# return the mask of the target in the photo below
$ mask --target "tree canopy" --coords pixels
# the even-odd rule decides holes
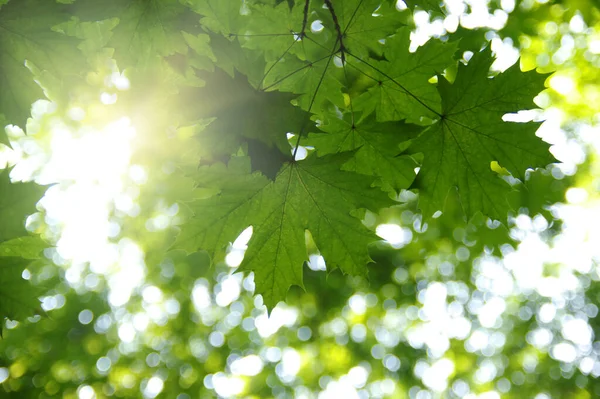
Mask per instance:
[[[0,393],[6,397],[47,398],[161,397],[182,399],[199,397],[400,398],[589,398],[600,395],[598,345],[595,340],[600,250],[595,248],[598,180],[597,150],[599,11],[589,0],[495,2],[358,0],[0,0],[0,121],[5,128],[0,137],[0,309],[3,327],[0,343]]]

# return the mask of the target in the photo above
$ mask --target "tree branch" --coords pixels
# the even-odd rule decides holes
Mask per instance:
[[[345,48],[343,39],[343,35],[341,27],[333,6],[330,0],[324,0],[325,3],[331,14],[337,34],[337,39],[340,45],[339,50],[341,54],[341,60],[343,64],[345,61]]]

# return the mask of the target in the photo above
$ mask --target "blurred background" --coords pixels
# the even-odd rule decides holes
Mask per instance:
[[[337,271],[325,272],[325,264],[314,248],[305,272],[306,293],[295,286],[268,317],[260,297],[254,297],[253,276],[232,273],[242,260],[249,231],[232,243],[225,261],[212,266],[205,253],[168,252],[183,211],[176,200],[186,200],[193,182],[177,171],[173,160],[194,165],[202,145],[187,128],[173,129],[167,138],[145,135],[149,123],[162,123],[167,130],[174,116],[161,114],[160,102],[142,103],[136,81],[100,50],[104,43],[87,39],[91,24],[66,24],[61,28],[84,39],[83,51],[95,58],[85,83],[73,88],[66,107],[47,100],[36,101],[26,127],[7,126],[12,147],[0,147],[0,165],[9,169],[13,181],[34,181],[50,186],[27,223],[29,231],[40,233],[50,246],[22,275],[41,289],[44,314],[20,323],[6,320],[0,342],[0,397],[89,399],[113,397],[190,398],[392,398],[429,399],[564,398],[583,399],[600,397],[600,343],[597,339],[600,292],[600,166],[598,155],[600,148],[600,12],[594,0],[522,1],[444,0],[445,15],[416,10],[408,16],[414,26],[413,49],[433,38],[461,37],[460,48],[465,60],[487,40],[498,58],[493,67],[498,72],[519,61],[522,69],[553,73],[546,82],[548,88],[535,99],[540,108],[520,116],[544,121],[537,135],[549,142],[559,163],[527,174],[528,191],[519,199],[523,205],[506,227],[478,217],[466,224],[456,198],[450,198],[447,211],[424,223],[416,210],[416,195],[402,192],[403,204],[377,215],[367,214],[364,221],[383,239],[370,249],[375,263],[369,266],[369,279],[346,277]],[[155,86],[151,90],[169,92],[169,87]],[[98,23],[93,29],[111,29]]]

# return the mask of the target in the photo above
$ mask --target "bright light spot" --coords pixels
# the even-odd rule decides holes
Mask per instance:
[[[199,313],[206,309],[210,307],[212,302],[210,294],[208,287],[208,282],[203,279],[198,281],[197,281],[192,291],[192,299],[194,306]]]
[[[350,307],[355,314],[360,315],[364,314],[366,311],[367,307],[366,300],[364,296],[360,294],[356,294],[351,297],[350,297],[348,302]]]
[[[284,348],[282,356],[282,360],[276,368],[277,373],[283,381],[291,382],[300,370],[301,366],[301,358],[298,352],[292,348]]]
[[[247,245],[252,236],[253,230],[252,225],[243,231],[236,239],[231,246],[227,255],[225,259],[226,264],[231,267],[238,267],[243,260]]]
[[[217,294],[215,298],[215,301],[218,305],[223,307],[228,306],[233,302],[238,299],[241,293],[241,287],[242,283],[243,275],[238,273],[239,274],[228,275],[217,287]]]
[[[570,23],[569,24],[569,28],[572,32],[577,33],[581,33],[586,29],[586,25],[584,19],[578,11],[571,19]]]
[[[111,85],[115,87],[119,90],[128,90],[130,87],[130,82],[128,78],[123,74],[117,72],[113,72],[110,77],[110,81]]]
[[[399,370],[401,365],[401,363],[398,357],[394,355],[386,355],[383,360],[383,364],[385,368],[393,372],[395,372]]]
[[[504,299],[497,297],[493,297],[487,302],[482,306],[478,313],[478,318],[482,326],[488,328],[493,328],[497,321],[502,315],[506,309],[506,305]]]
[[[215,347],[219,347],[223,346],[225,342],[225,338],[224,334],[218,331],[213,331],[209,336],[209,342],[211,346]]]
[[[135,338],[136,334],[136,331],[131,323],[125,323],[121,325],[120,325],[118,329],[118,335],[122,342],[128,343],[132,342]]]
[[[150,320],[148,315],[144,312],[140,312],[140,313],[135,314],[133,318],[133,325],[136,331],[141,332],[145,331],[149,324]]]
[[[562,330],[562,334],[564,338],[569,340],[578,345],[590,345],[593,338],[593,333],[591,328],[585,320],[579,319],[572,319],[563,323]]]
[[[430,365],[425,366],[421,378],[424,385],[428,387],[428,388],[437,392],[442,392],[447,388],[449,376],[454,372],[454,365],[453,361],[447,358],[443,358]]]
[[[396,224],[379,224],[376,229],[376,234],[390,244],[393,248],[401,248],[412,241],[412,231],[408,228],[404,228]]]
[[[244,380],[238,377],[227,377],[224,373],[220,372],[212,375],[212,384],[216,393],[222,397],[228,398],[231,397],[235,397],[243,392],[245,385]]]
[[[106,105],[110,105],[116,103],[118,95],[115,93],[110,94],[112,93],[103,92],[100,97],[100,101],[104,104]]]
[[[397,0],[396,5],[396,9],[398,9],[400,11],[406,10],[408,7],[404,1],[402,0]]]
[[[71,119],[75,121],[82,121],[85,117],[86,115],[85,110],[80,107],[73,107],[67,111],[67,116]]]
[[[251,376],[256,376],[262,371],[263,367],[263,362],[259,356],[255,355],[250,355],[234,360],[230,367],[232,374],[236,375]]]
[[[144,254],[137,244],[128,239],[122,239],[119,243],[119,262],[116,269],[110,275],[108,279],[110,290],[108,298],[110,303],[115,307],[124,305],[129,301],[134,289],[143,283],[145,276]]]
[[[140,185],[145,184],[148,178],[147,174],[145,170],[142,166],[138,165],[131,165],[129,169],[129,176],[136,184]]]
[[[107,372],[110,368],[112,364],[111,359],[107,357],[102,357],[97,360],[96,365],[97,368],[99,372],[103,373]]]
[[[142,292],[142,296],[145,302],[152,304],[158,303],[162,302],[163,298],[163,296],[162,292],[158,287],[154,286],[149,286],[144,288]]]
[[[0,367],[0,383],[2,383],[8,379],[10,374],[9,371],[6,367]]]
[[[502,9],[508,13],[512,12],[514,10],[515,6],[515,0],[501,0],[501,5]]]
[[[494,391],[490,391],[488,392],[482,393],[476,396],[477,399],[499,399],[501,398],[498,392]]]
[[[93,319],[93,312],[88,309],[84,309],[86,310],[81,311],[78,316],[78,319],[81,324],[86,325],[90,323]]]
[[[489,339],[489,335],[486,331],[481,329],[476,329],[471,335],[465,344],[466,349],[470,352],[480,351],[488,346]]]
[[[574,361],[577,356],[577,352],[574,346],[568,343],[564,342],[556,345],[552,348],[551,353],[552,357],[558,360],[566,363],[570,363]]]
[[[360,388],[364,387],[368,380],[369,372],[365,367],[361,366],[357,366],[350,369],[347,375],[350,383],[356,388]]]
[[[270,317],[266,315],[266,311],[260,315],[255,320],[255,324],[259,334],[262,338],[266,338],[274,334],[282,327],[290,327],[294,325],[298,318],[298,311],[296,308],[287,306],[279,303],[272,311]]]
[[[326,264],[325,260],[322,255],[315,254],[311,254],[309,257],[308,267],[312,270],[317,271],[325,271],[326,269]]]
[[[553,339],[553,335],[551,331],[545,328],[539,328],[531,332],[531,339],[530,343],[537,348],[540,349],[548,347],[551,344]]]
[[[543,323],[550,323],[554,318],[556,314],[556,308],[553,304],[549,303],[544,303],[541,307],[538,313],[539,320]]]
[[[93,275],[86,276],[80,266],[88,262],[90,271],[109,276],[109,300],[113,306],[119,306],[128,301],[131,292],[144,277],[143,255],[135,243],[123,239],[118,245],[109,240],[119,235],[120,225],[109,217],[114,205],[125,188],[124,183],[131,155],[130,143],[136,133],[129,119],[122,118],[105,126],[102,130],[75,131],[70,127],[57,123],[51,127],[51,136],[49,158],[43,166],[33,164],[36,158],[31,157],[20,163],[27,169],[41,168],[39,183],[64,182],[68,184],[52,186],[39,204],[46,210],[46,221],[51,228],[59,228],[60,234],[58,238],[55,261],[70,265],[66,272],[66,280],[73,286],[84,285],[90,289],[96,288],[98,278]],[[83,117],[81,110],[74,108],[70,110],[71,118],[77,119]],[[35,151],[41,152],[46,151],[38,147]],[[116,268],[117,276],[111,276]]]
[[[244,257],[244,252],[246,251],[237,250],[233,249],[235,250],[231,250],[226,256],[225,259],[225,263],[230,267],[235,268],[239,266],[242,262]]]
[[[235,240],[232,246],[235,248],[245,249],[248,245],[248,240],[249,242],[251,237],[252,239],[252,226],[250,226],[240,233],[240,235]]]
[[[503,40],[499,38],[494,38],[491,43],[491,47],[496,57],[496,59],[490,68],[495,71],[504,71],[517,62],[520,54],[518,49],[514,47],[512,40],[513,39],[507,38]]]
[[[366,327],[362,324],[356,324],[351,328],[350,335],[351,337],[354,342],[358,342],[358,343],[362,342],[366,339],[367,331]]]
[[[565,96],[571,94],[575,89],[575,82],[572,78],[568,76],[555,74],[550,79],[549,83],[551,88],[557,92]]]
[[[357,392],[355,388],[348,383],[342,379],[343,380],[337,381],[331,381],[327,383],[327,385],[323,391],[318,394],[318,399],[336,399],[340,398],[349,399],[361,399]]]
[[[479,384],[484,384],[489,382],[493,380],[496,376],[498,371],[494,363],[487,359],[482,362],[480,367],[477,370],[475,374],[475,381]]]
[[[313,33],[319,33],[323,31],[324,27],[321,20],[316,20],[312,22],[310,28]]]
[[[81,399],[95,399],[96,395],[94,390],[91,386],[87,385],[82,386],[77,389],[78,394],[78,398]]]
[[[154,398],[160,394],[164,387],[164,382],[161,378],[157,376],[152,376],[148,381],[143,391],[144,396],[150,398]]]
[[[299,161],[305,159],[308,155],[308,151],[306,147],[302,146],[298,146],[296,150],[294,151],[292,148],[292,153],[293,155],[295,151],[294,160]]]
[[[571,204],[581,204],[588,200],[588,193],[585,189],[573,187],[568,189],[566,193],[566,197],[567,201]]]
[[[582,373],[587,374],[591,373],[593,369],[596,362],[595,361],[592,357],[586,356],[586,357],[582,359],[579,365],[579,367]]]

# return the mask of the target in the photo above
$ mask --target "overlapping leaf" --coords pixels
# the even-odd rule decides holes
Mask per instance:
[[[46,188],[33,183],[20,183],[10,184],[8,169],[0,172],[0,243],[29,234],[25,228],[25,218],[36,211],[35,205],[39,200]]]
[[[305,144],[314,146],[319,154],[332,154],[348,151],[355,151],[353,155],[345,165],[344,169],[359,173],[381,177],[384,187],[398,191],[409,187],[415,176],[416,161],[408,156],[398,156],[400,149],[400,144],[413,138],[421,131],[421,127],[400,122],[376,122],[373,115],[355,123],[351,118],[342,119],[334,117],[325,124],[318,127],[325,133],[311,135]]]
[[[424,159],[413,186],[419,190],[421,207],[426,216],[441,208],[449,191],[457,187],[462,204],[469,216],[479,212],[501,220],[507,215],[510,186],[489,167],[494,161],[520,179],[527,168],[545,165],[553,160],[546,146],[535,136],[536,124],[504,123],[503,114],[534,106],[531,100],[543,87],[543,77],[533,72],[521,73],[516,66],[490,80],[488,74],[492,59],[489,51],[475,55],[467,67],[461,66],[453,85],[440,76],[452,64],[457,45],[433,40],[411,53],[409,28],[400,28],[404,20],[392,0],[263,1],[171,0],[78,0],[67,6],[40,0],[12,0],[0,8],[0,114],[6,115],[6,122],[24,124],[32,102],[43,95],[26,66],[60,78],[81,71],[77,65],[82,56],[77,48],[78,41],[50,28],[71,18],[71,29],[81,21],[108,20],[91,52],[105,46],[113,49],[119,68],[132,67],[149,74],[131,75],[132,86],[143,84],[143,90],[132,90],[120,96],[120,101],[144,105],[131,108],[137,126],[162,132],[172,125],[209,125],[198,134],[200,163],[231,159],[227,166],[220,163],[200,167],[196,177],[197,187],[216,194],[189,204],[195,216],[183,225],[176,246],[191,251],[205,249],[215,258],[222,258],[229,243],[248,226],[253,226],[253,235],[240,270],[254,271],[257,290],[270,308],[284,297],[290,285],[302,285],[302,266],[306,259],[305,230],[309,230],[328,264],[350,274],[364,274],[369,260],[367,244],[376,238],[355,216],[358,208],[378,209],[393,204],[383,190],[408,188],[415,176],[416,160]],[[32,256],[40,243],[27,237],[22,223],[40,194],[28,192],[30,185],[7,185],[0,199],[0,256],[22,270],[18,254]],[[293,131],[304,146],[313,145],[318,153],[301,162],[291,161],[289,144],[285,136]],[[408,2],[410,7],[440,10],[436,1]],[[312,120],[318,120],[322,133],[304,137]],[[23,287],[15,271],[5,274],[12,287]],[[15,308],[4,308],[5,314],[21,316]],[[410,124],[433,125],[415,138],[422,128]],[[157,101],[166,91],[170,95],[165,101]],[[36,17],[30,20],[30,9],[36,9]],[[240,149],[252,158],[239,157]],[[438,74],[437,87],[431,78]],[[211,73],[195,74],[198,69]]]
[[[341,91],[347,84],[347,73],[343,68],[344,63],[351,57],[356,60],[381,53],[383,48],[381,41],[393,34],[403,24],[392,1],[364,0],[334,1],[327,3],[311,2],[307,19],[307,28],[317,21],[322,26],[322,30],[317,30],[313,33],[309,28],[305,29],[305,36],[301,43],[289,48],[290,53],[297,54],[298,60],[283,56],[272,64],[267,71],[264,85],[281,90],[301,94],[300,103],[306,109],[312,109],[316,105],[315,110],[325,99],[339,106],[343,106]],[[295,7],[300,9],[306,2],[298,1]]]
[[[248,11],[248,7],[243,0],[222,1],[218,0],[185,0],[185,3],[194,11],[201,16],[201,21],[202,25],[214,32],[227,36],[238,33],[241,27],[245,22],[244,18]]]
[[[340,47],[340,56],[346,52],[350,53],[355,57],[366,57],[372,54],[380,54],[383,49],[381,41],[393,33],[404,24],[396,7],[396,1],[386,0],[332,0],[330,3],[331,7],[322,7],[321,2],[312,2],[315,13],[320,16],[331,33],[332,38]],[[337,30],[336,21],[339,26],[339,33]],[[332,19],[334,14],[337,20]]]
[[[492,61],[491,51],[487,49],[472,58],[467,66],[460,65],[456,80],[452,85],[441,76],[438,88],[442,99],[442,114],[439,122],[427,130],[413,142],[410,151],[423,153],[424,160],[415,182],[415,188],[419,188],[420,206],[425,215],[430,215],[438,209],[442,209],[449,190],[454,187],[458,188],[460,198],[466,213],[469,217],[480,211],[493,218],[503,220],[509,209],[507,197],[511,187],[491,170],[491,162],[496,161],[517,177],[522,177],[527,169],[547,165],[555,160],[548,151],[549,146],[536,137],[537,123],[508,123],[501,120],[504,114],[535,107],[532,98],[542,90],[546,76],[538,74],[534,71],[521,72],[517,64],[492,79],[487,78]]]
[[[72,79],[81,73],[84,66],[83,58],[77,47],[79,40],[54,31],[52,27],[68,20],[69,16],[65,11],[65,6],[59,5],[53,1],[37,0],[13,0],[2,6],[0,13],[0,114],[4,115],[8,122],[24,127],[33,102],[44,97],[42,89],[35,81],[30,68],[34,67],[41,71],[47,71],[58,79]],[[5,138],[1,141],[6,142]]]
[[[295,96],[288,93],[259,91],[252,87],[245,76],[236,72],[233,78],[219,68],[213,72],[202,74],[202,78],[207,82],[204,87],[190,91],[188,98],[188,113],[191,120],[201,119],[212,121],[197,135],[202,149],[200,155],[202,162],[226,159],[243,145],[249,146],[248,151],[256,149],[266,154],[251,154],[253,165],[266,164],[269,159],[280,162],[274,164],[272,172],[267,174],[274,176],[278,171],[282,161],[291,159],[291,149],[287,139],[287,133],[299,134],[310,127],[310,114],[291,103]]]
[[[0,115],[0,144],[4,144],[8,146],[10,146],[10,142],[7,134],[5,128],[8,124],[8,123],[5,117],[1,114]]]
[[[20,257],[0,257],[0,319],[8,318],[12,320],[23,320],[26,318],[42,312],[38,297],[40,290],[22,277],[23,271],[31,261]]]
[[[112,36],[106,45],[116,50],[114,56],[121,68],[125,68],[134,66],[141,69],[157,63],[161,57],[177,53],[185,54],[187,50],[187,45],[182,31],[193,26],[199,18],[178,0],[110,0],[106,1],[86,0],[77,0],[71,7],[71,12],[78,17],[85,21],[94,21],[117,18],[119,23],[112,31]]]
[[[350,274],[366,274],[365,266],[370,260],[366,246],[377,237],[352,214],[358,207],[375,210],[394,204],[385,193],[372,187],[373,178],[339,170],[348,159],[348,154],[325,157],[309,157],[306,161],[287,163],[282,169],[273,183],[258,174],[249,175],[248,165],[241,165],[234,159],[227,170],[223,165],[199,169],[199,185],[218,189],[219,193],[213,197],[196,201],[190,205],[196,215],[183,226],[175,247],[191,250],[206,249],[211,255],[222,256],[225,247],[248,226],[253,226],[253,234],[240,270],[255,273],[257,293],[262,294],[266,305],[271,308],[284,298],[290,285],[302,285],[302,267],[307,258],[304,233],[308,228],[328,264]]]
[[[410,37],[410,28],[401,28],[394,37],[387,40],[384,54],[386,60],[367,63],[358,59],[351,60],[351,65],[369,78],[374,83],[363,94],[354,101],[354,109],[368,112],[376,111],[377,120],[382,121],[399,120],[406,119],[411,122],[420,123],[424,117],[430,120],[437,117],[441,109],[441,100],[435,85],[428,81],[435,75],[444,71],[450,64],[456,49],[456,43],[443,43],[439,41],[430,41],[413,53],[409,53]]]
[[[25,220],[28,215],[34,213],[36,204],[45,190],[44,187],[31,183],[10,183],[8,170],[0,172],[0,319],[7,318],[22,320],[40,309],[36,288],[22,278],[23,269],[34,259],[38,256],[43,248],[38,237],[28,237],[25,227]]]

